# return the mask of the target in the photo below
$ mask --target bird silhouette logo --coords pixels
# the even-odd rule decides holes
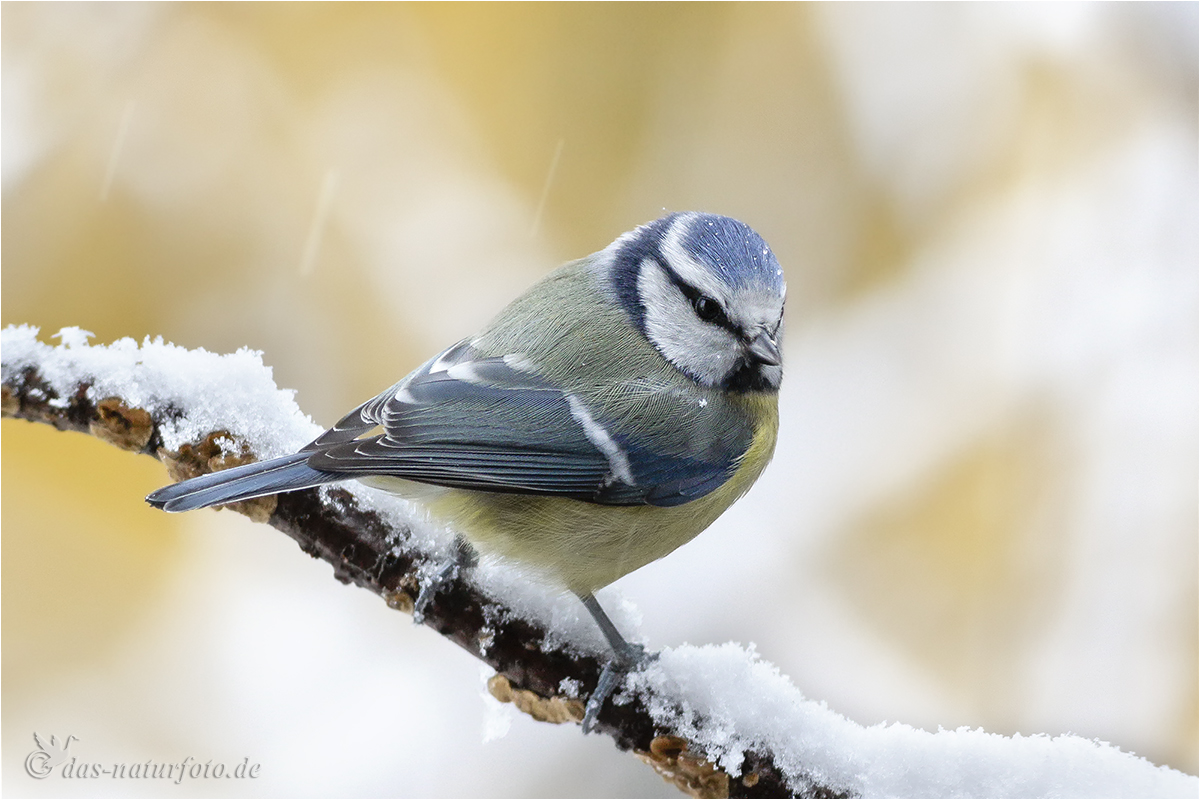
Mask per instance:
[[[78,741],[78,737],[69,734],[60,745],[54,734],[50,736],[49,743],[34,731],[33,736],[38,749],[30,753],[25,760],[25,769],[30,776],[37,779],[42,779],[50,775],[53,769],[67,758],[67,751],[72,740]]]

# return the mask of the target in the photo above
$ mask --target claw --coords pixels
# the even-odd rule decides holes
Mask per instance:
[[[610,660],[603,668],[595,689],[589,698],[585,708],[585,713],[581,725],[582,732],[586,735],[591,731],[604,704],[626,676],[657,659],[658,653],[648,653],[639,645],[630,645],[631,649],[636,650],[637,656],[632,662],[620,657]]]
[[[606,664],[602,671],[595,690],[589,698],[585,708],[585,714],[581,724],[582,732],[586,735],[590,733],[598,716],[600,710],[617,685],[618,680],[626,675],[629,668],[618,666],[615,660]]]
[[[461,570],[473,568],[477,562],[475,551],[465,539],[456,537],[450,560],[446,562],[430,580],[421,586],[413,608],[413,624],[424,624],[425,613],[437,592],[458,577]]]
[[[455,561],[445,563],[432,578],[422,585],[414,603],[413,614],[413,624],[424,624],[425,613],[437,592],[458,576],[458,565]]]

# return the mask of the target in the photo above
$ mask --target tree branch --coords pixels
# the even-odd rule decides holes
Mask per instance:
[[[703,797],[855,796],[1196,796],[1200,781],[1100,742],[1070,735],[1006,737],[972,729],[921,731],[899,723],[863,727],[802,696],[773,666],[736,645],[683,647],[663,649],[658,659],[629,676],[620,693],[602,709],[595,729],[644,760],[684,791]],[[122,448],[160,458],[176,481],[264,456],[292,452],[320,431],[274,383],[258,355],[247,351],[221,356],[147,340],[140,346],[126,338],[108,346],[88,346],[86,332],[64,328],[57,348],[36,340],[37,329],[11,326],[1,333],[2,415],[88,433]],[[603,659],[564,639],[564,632],[502,598],[503,588],[481,589],[490,572],[452,580],[435,595],[425,623],[496,670],[488,685],[492,695],[545,722],[577,722],[583,717],[583,700],[596,684]],[[292,537],[304,551],[331,564],[337,579],[371,590],[396,609],[411,612],[421,575],[428,575],[436,558],[400,510],[390,514],[380,496],[350,484],[251,500],[231,507]]]
[[[603,663],[555,642],[545,627],[509,612],[466,580],[456,578],[439,591],[425,614],[425,624],[496,670],[488,685],[491,694],[539,720],[558,723],[582,720],[583,699],[561,695],[560,685],[581,685],[584,699],[596,683]],[[380,512],[362,505],[353,493],[336,486],[288,493],[235,504],[231,508],[287,534],[307,553],[332,565],[336,579],[373,591],[395,609],[410,613],[419,588],[418,573],[429,557],[410,545],[412,532]],[[223,428],[209,431],[171,450],[165,446],[164,425],[177,423],[185,411],[171,404],[146,409],[117,394],[96,398],[95,376],[81,375],[67,387],[51,385],[38,363],[11,364],[5,355],[2,394],[3,416],[91,434],[122,449],[158,457],[176,481],[254,460],[244,445],[240,456],[228,456],[230,432]],[[605,703],[594,730],[612,737],[619,749],[631,751],[684,791],[698,797],[848,796],[811,780],[787,781],[771,752],[748,751],[736,777],[706,761],[707,753],[653,720],[649,704],[679,702],[640,688],[629,703]],[[226,409],[231,418],[239,413],[237,406]]]

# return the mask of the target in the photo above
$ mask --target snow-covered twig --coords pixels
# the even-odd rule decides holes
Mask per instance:
[[[5,328],[2,340],[3,416],[50,424],[59,429],[87,432],[124,449],[159,457],[176,481],[244,462],[292,452],[321,431],[295,407],[291,392],[278,390],[259,354],[245,350],[224,356],[147,340],[140,346],[128,338],[107,346],[88,346],[88,333],[73,328],[59,332],[60,346],[38,342],[36,328],[22,326]],[[233,508],[294,538],[304,551],[331,564],[338,579],[373,591],[394,608],[408,612],[436,553],[418,532],[419,519],[355,486],[294,492],[237,504]],[[455,580],[437,592],[424,623],[497,670],[488,687],[494,695],[539,719],[554,722],[580,721],[583,711],[582,699],[598,679],[603,656],[571,645],[525,609],[510,609],[467,580]],[[613,737],[619,747],[636,752],[693,793],[710,796],[728,794],[729,776],[689,750],[686,742],[654,722],[643,699],[606,705],[595,729]],[[734,795],[778,796],[790,793],[782,773],[773,767],[769,753],[747,755],[747,781],[734,780]],[[830,796],[836,793],[807,783],[811,794]],[[578,687],[571,697],[561,687]]]
[[[695,796],[1074,796],[1198,796],[1197,779],[1148,762],[1109,745],[1073,736],[1005,737],[976,730],[925,732],[898,723],[865,728],[802,696],[786,678],[751,650],[732,645],[665,649],[656,662],[635,674],[602,712],[596,727]],[[148,340],[141,345],[127,338],[106,347],[88,345],[86,331],[63,329],[58,347],[38,341],[35,327],[7,327],[0,336],[4,415],[92,434],[125,449],[159,457],[176,480],[246,461],[294,451],[321,431],[273,381],[259,354],[245,350],[222,356]],[[579,721],[583,696],[596,684],[604,651],[556,623],[551,614],[504,592],[502,582],[485,577],[453,580],[434,597],[425,623],[497,670],[488,687],[495,696],[546,722]],[[353,485],[296,492],[239,504],[236,509],[289,535],[308,553],[332,564],[337,579],[372,590],[395,608],[410,611],[421,579],[438,557],[418,518],[404,505]]]

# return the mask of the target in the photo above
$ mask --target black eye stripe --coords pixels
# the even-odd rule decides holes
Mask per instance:
[[[723,328],[736,335],[741,334],[728,318],[722,305],[717,299],[705,294],[684,280],[674,269],[669,266],[661,255],[655,254],[653,258],[670,280],[681,292],[687,299],[698,316],[703,320]],[[702,313],[701,309],[708,303],[715,304],[715,314]]]

